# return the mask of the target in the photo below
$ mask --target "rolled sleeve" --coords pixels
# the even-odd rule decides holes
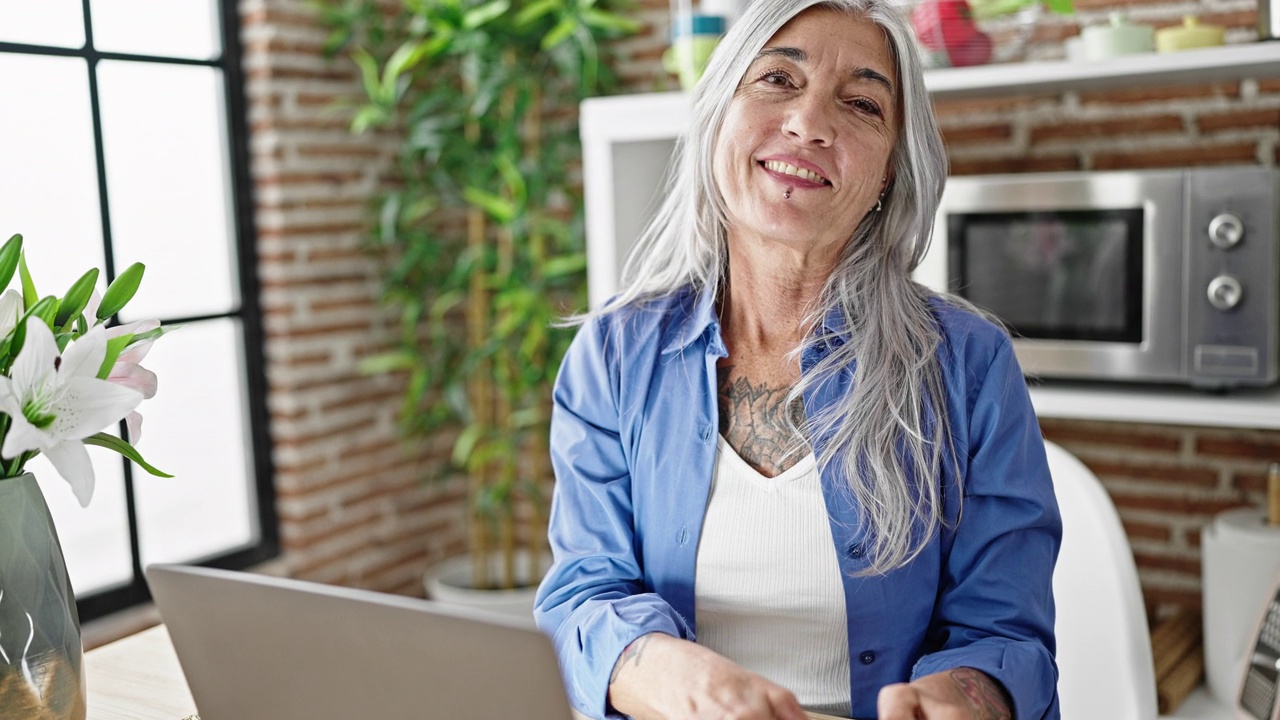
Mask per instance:
[[[1061,524],[1039,427],[1018,364],[1006,339],[996,351],[984,379],[974,388],[967,430],[968,454],[963,507],[941,578],[942,584],[930,634],[937,651],[923,657],[913,668],[912,679],[958,667],[972,667],[988,674],[1003,685],[1013,702],[1014,717],[1024,720],[1060,717],[1057,703],[1052,574],[1061,538]]]

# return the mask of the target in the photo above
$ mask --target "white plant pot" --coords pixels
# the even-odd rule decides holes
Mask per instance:
[[[530,627],[534,626],[532,615],[538,580],[545,572],[547,567],[538,567],[536,573],[532,572],[533,558],[526,550],[518,550],[515,559],[517,589],[477,589],[472,586],[472,568],[470,555],[450,558],[427,570],[424,576],[424,587],[429,598],[439,602],[464,606],[513,618],[527,623]],[[491,577],[500,577],[502,562],[500,553],[491,553],[490,558]]]

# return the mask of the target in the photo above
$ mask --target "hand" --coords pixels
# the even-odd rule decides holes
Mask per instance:
[[[652,633],[636,639],[619,657],[610,680],[609,700],[615,709],[638,720],[661,720],[678,718],[682,720],[806,720],[805,713],[791,692],[695,643],[659,633]]]
[[[878,696],[877,707],[880,720],[1012,720],[1011,704],[1003,687],[989,676],[973,668],[962,667],[920,678],[914,682],[889,685],[882,688]]]

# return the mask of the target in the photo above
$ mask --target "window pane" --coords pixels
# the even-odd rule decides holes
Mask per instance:
[[[83,59],[0,54],[0,98],[4,99],[5,112],[0,112],[0,238],[1,243],[14,233],[22,233],[28,261],[38,292],[61,296],[73,281],[91,267],[103,267],[100,211],[86,63]]]
[[[254,520],[257,516],[253,474],[250,467],[248,424],[241,361],[243,354],[240,323],[230,318],[193,323],[158,340],[143,364],[159,376],[159,392],[139,408],[145,418],[139,450],[150,463],[176,477],[167,479],[152,477],[137,467],[134,471],[142,564],[189,561],[255,543],[260,535]]]
[[[220,26],[214,0],[109,0],[94,0],[91,4],[95,48],[100,51],[199,59],[212,59],[221,53]],[[138,18],[146,18],[146,22],[140,22]]]
[[[229,175],[221,72],[212,68],[104,60],[98,68],[115,265],[119,270],[136,261],[147,264],[147,273],[137,296],[125,310],[129,318],[174,317],[225,313],[236,309]]]
[[[26,464],[26,469],[36,475],[57,529],[74,591],[79,596],[129,583],[132,578],[132,562],[121,456],[103,448],[87,447],[95,469],[96,483],[92,500],[87,508],[81,508],[69,485],[54,469],[43,455],[38,455]],[[115,435],[115,428],[105,429]]]
[[[84,47],[83,10],[81,0],[0,0],[0,41],[74,48]]]

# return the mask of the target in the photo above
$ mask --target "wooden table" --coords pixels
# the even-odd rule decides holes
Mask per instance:
[[[90,651],[85,656],[88,696],[87,720],[182,720],[196,714],[196,709],[165,627],[161,625]],[[1163,720],[1232,720],[1236,715],[1215,700],[1201,687],[1194,691],[1173,715],[1163,716]],[[828,716],[810,715],[814,718],[824,718]]]
[[[85,658],[87,691],[87,720],[181,720],[195,714],[196,709],[165,627],[161,625],[87,652]]]

